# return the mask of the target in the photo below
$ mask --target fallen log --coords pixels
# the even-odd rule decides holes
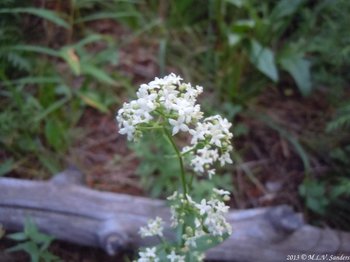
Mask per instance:
[[[140,246],[146,246],[154,243],[155,239],[141,239],[138,234],[139,228],[147,223],[148,219],[159,216],[166,220],[169,220],[169,210],[163,201],[120,194],[96,191],[83,186],[81,174],[77,170],[71,169],[56,176],[49,182],[23,180],[8,178],[0,178],[0,223],[8,230],[17,231],[22,229],[26,217],[30,217],[34,221],[41,231],[48,233],[58,239],[82,245],[102,248],[112,255],[124,249],[135,249]],[[329,229],[323,229],[305,224],[300,214],[294,213],[290,207],[282,205],[276,207],[260,208],[248,210],[231,211],[227,218],[233,228],[233,235],[223,243],[207,252],[207,258],[225,261],[259,261],[263,262],[293,260],[299,256],[304,255],[315,258],[319,255],[350,255],[350,233],[336,231]],[[170,230],[167,230],[166,236],[171,237]]]

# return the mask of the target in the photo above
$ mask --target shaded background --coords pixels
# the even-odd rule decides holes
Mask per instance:
[[[102,190],[162,198],[177,189],[176,174],[178,168],[173,160],[161,158],[170,150],[165,142],[156,136],[148,135],[138,145],[127,145],[125,137],[118,134],[114,114],[128,98],[134,97],[139,84],[151,81],[155,77],[173,72],[182,76],[185,81],[204,86],[204,93],[200,98],[203,109],[207,114],[220,113],[233,122],[234,164],[222,170],[210,181],[198,177],[194,194],[199,197],[206,194],[213,185],[233,191],[231,207],[240,209],[281,204],[288,204],[304,214],[309,223],[345,230],[349,230],[350,158],[350,139],[349,135],[350,115],[349,67],[350,63],[350,0],[281,0],[277,1],[241,0],[182,0],[172,1],[138,0],[109,0],[31,1],[8,0],[0,2],[0,175],[30,179],[47,179],[68,166],[77,166],[85,173],[88,186]],[[69,261],[82,261],[81,248],[60,244],[52,248]],[[83,261],[95,261],[91,254]]]

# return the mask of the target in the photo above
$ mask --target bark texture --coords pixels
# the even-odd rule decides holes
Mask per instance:
[[[86,188],[82,183],[83,179],[79,171],[72,169],[63,172],[47,182],[22,180],[9,178],[0,178],[0,222],[5,229],[18,231],[22,229],[26,217],[31,217],[39,229],[61,240],[89,246],[102,248],[112,255],[124,249],[128,249],[151,244],[155,239],[141,239],[138,234],[139,228],[147,223],[148,219],[159,216],[167,220],[169,219],[169,211],[164,201],[113,193],[101,192]],[[323,255],[350,255],[350,233],[318,228],[305,224],[300,214],[294,213],[290,207],[282,206],[233,211],[228,214],[228,220],[233,228],[233,235],[220,245],[208,251],[207,258],[225,261],[287,261],[287,255]],[[170,229],[167,230],[166,236],[171,237]]]

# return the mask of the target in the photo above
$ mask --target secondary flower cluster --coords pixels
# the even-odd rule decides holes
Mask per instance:
[[[119,134],[126,134],[129,140],[133,140],[141,137],[143,130],[155,128],[170,128],[173,136],[181,131],[190,133],[191,139],[191,146],[184,147],[182,151],[183,156],[189,153],[192,155],[191,165],[195,172],[202,174],[207,173],[210,177],[215,174],[216,170],[213,166],[218,162],[222,166],[226,163],[232,163],[229,152],[232,150],[231,142],[232,134],[229,130],[231,124],[225,119],[218,115],[204,118],[197,100],[198,95],[202,93],[203,89],[201,86],[194,87],[189,83],[183,83],[181,77],[171,74],[162,78],[156,78],[148,84],[142,84],[137,92],[137,98],[128,103],[124,103],[122,108],[118,111],[117,120],[119,124]]]
[[[229,200],[229,192],[222,190],[214,189],[212,196],[208,201],[203,199],[198,203],[191,199],[191,197],[187,195],[186,197],[181,193],[175,191],[173,195],[167,198],[171,203],[171,224],[173,228],[183,225],[186,220],[190,220],[192,225],[186,227],[182,235],[184,247],[178,250],[174,250],[165,254],[167,261],[175,261],[177,262],[184,261],[189,252],[193,253],[196,250],[198,241],[213,237],[222,241],[223,237],[228,236],[231,232],[231,227],[229,223],[227,223],[224,216],[228,211],[229,207],[224,204],[223,200]],[[158,216],[155,220],[149,220],[147,227],[141,227],[140,234],[142,237],[159,236],[163,236],[163,226],[164,222]],[[139,258],[138,262],[156,261],[164,251],[156,247],[151,248],[147,248],[139,253]],[[202,261],[205,255],[197,251],[196,256],[196,261]]]
[[[191,164],[195,172],[200,173],[204,173],[206,170],[210,178],[216,171],[212,166],[218,161],[222,167],[227,163],[232,163],[229,152],[232,151],[232,148],[230,140],[233,136],[229,129],[232,125],[225,119],[224,119],[219,115],[209,117],[205,118],[202,122],[198,122],[196,128],[189,131],[192,135],[191,146],[183,148],[183,152],[190,152],[195,155],[191,161]]]
[[[155,236],[157,235],[161,237],[163,236],[163,225],[164,223],[160,217],[156,217],[156,219],[148,221],[148,223],[147,227],[141,227],[140,230],[140,235],[143,237]]]
[[[167,199],[173,203],[171,206],[171,212],[172,216],[171,218],[172,226],[175,227],[179,224],[183,223],[183,217],[186,216],[186,212],[184,210],[183,205],[187,205],[185,210],[191,210],[195,217],[194,223],[195,227],[191,237],[193,240],[205,235],[210,235],[218,237],[222,237],[223,235],[231,233],[231,226],[226,221],[224,216],[228,211],[229,207],[221,200],[229,200],[229,191],[219,190],[214,188],[213,193],[209,201],[202,199],[199,203],[195,202],[188,194],[186,197],[183,194],[176,192]],[[184,237],[188,240],[188,235]],[[181,203],[182,205],[176,204]]]

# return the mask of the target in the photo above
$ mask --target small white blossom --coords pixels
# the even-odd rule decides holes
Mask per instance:
[[[177,120],[171,119],[169,119],[169,123],[173,126],[172,135],[173,135],[177,134],[180,130],[184,132],[188,131],[189,129],[187,125],[185,123],[185,118],[184,116],[180,116]]]
[[[204,215],[205,214],[209,212],[207,211],[209,211],[213,208],[209,205],[208,205],[205,199],[202,199],[200,203],[201,204],[196,204],[196,206],[199,210],[200,211],[200,215]]]
[[[214,188],[213,191],[215,193],[219,195],[230,195],[230,192],[225,190],[221,189]]]
[[[167,258],[171,261],[169,262],[185,262],[185,256],[181,256],[176,254],[174,250],[168,255],[167,254]]]
[[[137,262],[156,262],[160,261],[156,254],[156,247],[152,247],[154,248],[146,248],[145,251],[141,252],[139,252],[139,260],[138,258]]]
[[[232,125],[227,120],[218,115],[216,115],[211,117],[205,118],[202,122],[198,122],[196,128],[189,131],[192,136],[191,143],[192,147],[186,149],[192,150],[194,155],[192,161],[191,159],[191,164],[195,172],[200,173],[200,174],[206,172],[210,179],[215,173],[215,169],[211,167],[218,161],[222,167],[226,163],[232,163],[232,161],[229,152],[232,150],[231,141],[230,141],[233,136],[229,129]],[[202,148],[198,149],[197,148],[200,143],[206,145]]]
[[[141,227],[140,229],[140,233],[141,237],[149,237],[158,235],[158,236],[162,237],[163,235],[163,227],[164,223],[162,219],[159,217],[154,218],[156,219],[150,220],[148,222],[147,227]]]
[[[198,86],[192,87],[190,83],[185,83],[181,82],[182,78],[173,74],[171,74],[162,78],[156,78],[148,84],[142,84],[137,92],[137,99],[128,103],[124,103],[122,108],[118,111],[117,118],[121,135],[122,134],[127,134],[128,140],[133,140],[137,134],[142,135],[142,131],[137,133],[137,129],[141,131],[140,124],[150,124],[159,111],[165,111],[170,117],[169,122],[172,127],[172,134],[176,135],[179,131],[186,132],[190,130],[189,124],[195,125],[198,120],[202,118],[203,114],[200,109],[200,105],[196,103],[197,96],[202,92],[203,88]]]

